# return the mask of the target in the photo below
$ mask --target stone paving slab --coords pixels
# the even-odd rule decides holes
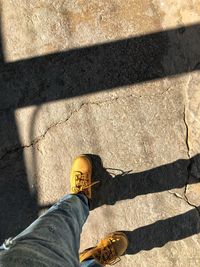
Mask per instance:
[[[1,56],[5,60],[0,66],[0,85],[3,89],[0,94],[0,161],[1,177],[0,200],[1,206],[0,239],[2,240],[19,232],[32,221],[47,207],[56,201],[69,190],[69,173],[72,160],[79,153],[90,153],[94,167],[94,179],[101,181],[101,187],[95,186],[91,213],[83,229],[81,240],[81,249],[94,245],[105,233],[117,230],[125,231],[130,241],[127,253],[116,266],[198,266],[200,262],[199,252],[200,242],[199,208],[200,204],[199,173],[199,127],[199,109],[200,91],[199,87],[200,33],[200,9],[199,0],[190,3],[184,0],[171,3],[171,1],[80,1],[32,1],[19,0],[15,1],[2,1],[1,22]]]

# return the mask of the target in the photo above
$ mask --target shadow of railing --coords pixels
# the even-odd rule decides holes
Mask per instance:
[[[117,201],[129,199],[132,199],[137,196],[152,193],[161,192],[174,189],[180,188],[184,188],[186,184],[200,183],[200,168],[197,167],[200,166],[200,155],[198,154],[189,160],[185,159],[180,159],[174,162],[157,167],[146,171],[135,173],[126,172],[122,171],[122,174],[117,175],[113,177],[102,164],[100,157],[96,155],[89,155],[93,159],[94,171],[94,181],[100,180],[100,191],[97,184],[94,189],[94,193],[92,205],[92,209],[94,209],[105,204],[110,205],[114,205]],[[119,170],[116,171],[119,173]]]
[[[190,211],[164,220],[160,220],[152,224],[144,226],[132,231],[123,231],[127,236],[129,241],[129,245],[126,254],[135,254],[143,250],[150,250],[156,247],[161,247],[171,241],[177,241],[194,235],[200,233],[200,218],[197,209],[192,209]]]
[[[200,183],[200,155],[198,154],[189,160],[183,159],[142,172],[136,173],[125,172],[118,169],[110,169],[104,168],[100,157],[96,155],[89,155],[93,160],[94,171],[93,176],[95,181],[100,180],[100,185],[93,188],[93,193],[92,210],[102,205],[113,205],[118,201],[129,199],[132,199],[137,196],[152,193],[161,192],[174,189],[183,188],[188,184]],[[200,231],[200,207],[197,207],[187,212],[164,220],[160,220],[152,224],[141,227],[132,231],[125,231],[119,229],[127,234],[129,241],[129,245],[126,254],[135,254],[143,250],[149,250],[157,247],[161,247],[170,241],[177,241],[199,233]],[[113,177],[108,171],[112,170],[123,173]]]
[[[182,159],[176,161],[172,163],[157,167],[153,169],[138,173],[134,173],[124,172],[119,169],[104,168],[100,157],[96,155],[89,155],[93,163],[93,181],[100,181],[99,186],[93,187],[92,210],[103,205],[113,205],[118,201],[129,199],[133,199],[135,196],[159,192],[180,188],[184,188],[186,184],[194,184],[200,182],[200,155],[197,155],[190,160]],[[119,230],[124,232],[128,236],[129,244],[126,254],[135,254],[143,250],[150,250],[156,247],[163,247],[167,242],[180,240],[199,233],[200,231],[200,206],[187,212],[164,220],[160,220],[152,224],[130,231]],[[112,170],[123,173],[120,175],[112,176],[108,171]],[[55,203],[53,203],[48,205],[39,207],[41,209],[46,209]]]
[[[200,69],[200,24],[196,24],[187,26],[120,40],[71,50],[64,52],[34,58],[0,65],[1,85],[8,90],[0,90],[0,99],[4,99],[0,109],[11,108],[15,109],[20,107],[32,105],[38,105],[52,101],[59,100],[112,89],[176,75],[188,73]]]
[[[200,69],[200,24],[188,26],[107,43],[95,45],[90,47],[80,48],[65,52],[8,63],[4,62],[4,51],[0,51],[0,150],[1,154],[0,163],[0,219],[0,242],[11,235],[15,235],[22,230],[35,219],[38,213],[37,190],[33,196],[30,191],[24,160],[23,152],[15,119],[15,112],[17,108],[41,104],[91,93],[109,90],[120,87],[186,73]],[[105,199],[97,193],[96,206],[102,205],[101,199],[107,204],[113,204],[119,200],[132,198],[139,194],[145,194],[183,186],[186,180],[187,161],[181,160],[173,164],[139,174],[131,174],[115,177],[115,183],[110,179],[103,179],[102,184],[107,195]],[[112,195],[106,188],[112,185]],[[2,49],[2,41],[0,41],[0,48]],[[123,184],[124,190],[119,189]],[[181,166],[184,172],[182,176]]]

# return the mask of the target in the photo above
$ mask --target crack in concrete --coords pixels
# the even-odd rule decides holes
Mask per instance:
[[[173,195],[177,198],[184,200],[185,200],[184,197],[179,194],[179,193],[168,190],[169,193]]]
[[[33,144],[32,142],[30,145],[27,145],[16,147],[12,149],[8,150],[0,157],[0,161],[4,159],[8,154],[16,153],[20,151],[21,150],[26,149],[24,148],[28,148],[34,145]]]
[[[142,94],[138,96],[138,95],[133,94],[129,94],[125,96],[120,97],[120,96],[109,99],[103,100],[98,103],[100,103],[108,102],[113,100],[122,99],[130,97],[138,98],[153,97],[161,96],[165,94],[173,88],[170,85],[167,89],[160,93],[143,95]],[[0,113],[14,112],[15,108],[16,110],[18,105],[12,105],[1,109],[0,108]],[[19,101],[17,102],[19,103],[23,103],[24,101],[24,97],[21,97]],[[96,103],[98,102],[90,102],[92,103]],[[90,103],[89,101],[88,103]]]
[[[191,76],[189,76],[189,78],[185,88],[185,100],[186,102],[184,108],[183,116],[183,120],[185,125],[186,130],[185,141],[187,150],[188,160],[189,158],[189,163],[187,167],[187,177],[184,190],[184,198],[183,198],[187,203],[189,205],[195,208],[197,211],[200,218],[200,211],[197,206],[196,206],[190,202],[187,196],[187,190],[189,182],[189,181],[191,174],[193,164],[195,164],[194,160],[192,159],[190,151],[189,134],[189,125],[188,125],[186,116],[188,108],[187,106],[188,96],[188,87],[190,82]]]
[[[130,94],[123,97],[119,97],[119,96],[108,99],[105,99],[101,101],[87,102],[81,104],[78,109],[73,110],[70,114],[66,119],[62,120],[51,125],[45,130],[45,132],[38,137],[36,138],[29,144],[13,148],[13,149],[8,150],[0,157],[0,161],[4,159],[7,155],[13,153],[18,152],[23,149],[32,147],[38,143],[45,138],[46,134],[53,128],[57,126],[67,122],[72,116],[80,111],[84,106],[89,105],[95,105],[99,106],[102,104],[110,102],[111,103],[118,100],[119,99],[124,99],[132,97],[135,98],[151,97],[162,96],[168,92],[172,89],[172,87],[168,87],[166,90],[161,93],[149,95],[143,95],[137,96],[133,94]]]
[[[185,200],[188,204],[189,205],[193,207],[197,210],[199,216],[200,218],[200,211],[198,207],[190,202],[187,197],[186,192],[185,190],[184,194]]]
[[[7,155],[12,153],[19,152],[21,150],[35,146],[35,145],[45,138],[46,135],[52,128],[57,127],[57,126],[67,122],[73,115],[77,113],[81,110],[83,106],[90,104],[99,104],[99,102],[97,103],[93,103],[87,102],[89,103],[82,103],[79,107],[78,109],[72,111],[69,116],[65,119],[55,123],[49,126],[45,131],[45,132],[38,137],[33,140],[30,144],[17,147],[16,147],[12,149],[8,150],[1,156],[0,161],[4,159]]]
[[[115,101],[132,97],[135,98],[151,97],[162,96],[167,93],[173,88],[170,85],[164,92],[156,94],[146,95],[141,95],[137,96],[133,94],[130,94],[123,97],[119,97],[119,96],[108,99],[103,99],[105,100],[99,101],[81,103],[79,107],[71,112],[69,116],[65,119],[55,123],[51,125],[47,128],[43,134],[33,140],[30,144],[17,147],[10,150],[8,150],[1,156],[0,161],[4,159],[8,154],[10,154],[24,150],[26,148],[34,147],[36,144],[43,140],[48,132],[53,128],[64,123],[66,123],[85,106],[90,105],[95,105],[99,106],[102,104],[109,103],[107,102],[112,103]],[[188,138],[189,136],[189,127],[187,123],[186,115],[187,109],[185,104],[184,108],[183,119],[185,125],[186,131],[185,143],[186,143],[188,159],[189,159],[189,163],[187,167],[188,177],[187,176],[184,192],[184,197],[183,197],[179,194],[175,192],[169,191],[168,192],[178,198],[183,200],[190,206],[194,207],[197,211],[200,217],[200,211],[197,206],[196,206],[189,201],[187,197],[187,188],[189,181],[192,166],[194,163],[190,156],[190,147]]]
[[[81,109],[84,104],[80,104],[82,105],[76,110],[72,112],[71,113],[66,119],[53,124],[48,127],[43,134],[33,140],[30,144],[17,147],[16,147],[12,149],[8,150],[1,156],[0,161],[4,159],[7,155],[13,153],[18,152],[23,149],[32,147],[45,138],[46,134],[50,131],[49,130],[59,125],[68,121],[74,113],[76,113]]]
[[[187,196],[187,187],[188,185],[191,172],[192,162],[190,154],[189,134],[189,124],[188,126],[186,115],[188,107],[187,108],[188,102],[188,87],[190,80],[190,75],[189,77],[185,87],[185,102],[183,114],[183,119],[185,126],[185,131],[186,129],[185,136],[185,141],[187,150],[187,154],[189,161],[189,163],[187,167],[187,176],[185,185],[184,194],[185,199],[189,205],[189,203],[188,200],[186,194]]]
[[[186,116],[186,104],[184,107],[183,120],[185,125],[186,131],[186,135],[185,139],[187,150],[188,159],[192,158],[190,156],[190,152],[189,137],[189,127],[187,123]]]
[[[187,150],[187,154],[189,162],[187,168],[187,176],[186,180],[183,195],[185,196],[182,196],[179,194],[175,192],[169,191],[168,192],[178,198],[183,200],[190,206],[196,209],[198,213],[198,214],[200,218],[200,211],[198,207],[189,201],[188,197],[187,196],[187,190],[191,174],[192,170],[192,168],[195,163],[191,156],[190,148],[189,135],[189,126],[187,121],[188,101],[188,87],[190,82],[191,76],[189,76],[185,89],[185,102],[183,114],[183,120],[185,127],[186,132],[185,133],[185,142]]]
[[[200,211],[197,206],[196,206],[189,201],[184,190],[184,197],[179,194],[179,193],[168,190],[168,192],[177,198],[184,200],[188,205],[196,209],[199,216],[200,218]]]

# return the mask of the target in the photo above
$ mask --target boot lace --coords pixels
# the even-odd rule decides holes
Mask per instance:
[[[114,242],[115,242],[113,238],[111,238],[110,237],[109,242],[107,245],[101,244],[103,245],[99,245],[101,246],[100,255],[98,255],[98,259],[100,263],[104,265],[108,264],[110,265],[114,265],[120,261],[122,260],[117,256],[112,244]]]
[[[96,181],[92,183],[90,183],[90,180],[88,176],[88,173],[84,173],[77,171],[77,174],[75,174],[76,186],[72,188],[73,192],[76,193],[81,192],[87,189],[100,182],[101,181]]]

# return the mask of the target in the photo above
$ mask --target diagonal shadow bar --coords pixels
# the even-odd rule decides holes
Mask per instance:
[[[147,171],[135,174],[126,174],[126,172],[113,178],[102,165],[102,162],[99,156],[95,155],[89,155],[93,162],[93,178],[101,181],[101,190],[95,187],[93,188],[93,192],[92,209],[105,204],[112,205],[121,200],[131,199],[139,195],[164,191],[176,188],[183,188],[186,184],[188,170],[190,173],[190,178],[187,183],[190,184],[199,182],[199,171],[200,155],[197,155],[191,159],[191,162],[183,158],[169,164],[163,165]],[[121,230],[128,236],[129,244],[126,254],[136,254],[143,250],[150,250],[156,247],[161,247],[172,241],[177,241],[200,233],[199,217],[200,213],[200,207],[197,207],[186,212],[163,220],[159,220],[149,225],[146,225],[132,231]],[[39,207],[39,209],[46,209],[51,207],[54,203],[48,205]],[[123,172],[123,171],[115,168],[115,171]],[[95,198],[97,202],[94,204]]]
[[[113,205],[117,202],[123,200],[128,200],[133,199],[138,196],[143,195],[162,192],[177,189],[184,189],[187,184],[194,184],[199,183],[200,179],[200,154],[196,155],[190,159],[180,159],[176,161],[147,170],[140,172],[134,173],[130,171],[125,171],[118,169],[111,169],[115,172],[121,173],[120,174],[112,176],[108,169],[103,167],[103,164],[100,157],[97,155],[91,154],[87,154],[92,161],[93,171],[93,181],[99,181],[100,183],[93,187],[93,195],[90,208],[92,210],[103,205]],[[41,210],[49,208],[56,203],[49,203],[48,205],[40,206],[39,209]]]
[[[11,147],[20,142],[14,115],[15,110],[18,108],[33,105],[38,105],[49,102],[101,91],[110,90],[121,86],[125,86],[198,70],[200,67],[199,63],[200,24],[189,26],[122,40],[83,48],[75,49],[70,51],[9,63],[3,61],[4,55],[3,51],[0,51],[1,58],[0,70],[0,148]],[[34,219],[37,214],[38,209],[37,204],[37,191],[33,197],[29,189],[22,150],[15,153],[7,153],[0,165],[1,197],[1,208],[0,212],[1,222],[0,224],[1,232],[0,240],[15,234],[26,226]],[[120,195],[121,199],[128,197],[128,192],[125,197]],[[142,193],[138,189],[138,194]],[[131,193],[130,197],[134,197]]]
[[[196,209],[192,209],[184,213],[164,220],[160,220],[152,224],[144,226],[132,231],[123,231],[128,237],[129,241],[129,245],[126,254],[135,254],[143,250],[150,250],[156,247],[162,247],[167,243],[171,241],[177,241],[191,236],[199,233],[200,231],[199,218],[198,220],[199,215]],[[197,256],[199,260],[199,255],[197,255]]]
[[[30,224],[38,215],[37,192],[35,194],[31,194],[27,178],[26,170],[24,162],[23,150],[15,151],[7,154],[2,158],[0,157],[0,228],[0,245],[4,240],[4,239],[17,234]],[[6,146],[13,145],[13,147],[20,144],[20,140],[13,110],[5,110],[4,112],[0,112],[0,151],[2,152]],[[9,86],[9,79],[12,84],[12,75],[7,72],[6,81],[1,79],[6,78],[1,76],[0,85],[1,83],[0,91],[6,93],[7,89],[5,85]],[[5,66],[2,40],[0,40],[0,66],[1,74],[5,71],[4,66]],[[0,108],[4,103],[5,99],[0,98]],[[8,101],[12,99],[12,95],[8,95],[7,98]],[[1,6],[0,8],[0,14],[1,12]]]
[[[184,189],[186,184],[194,184],[199,183],[200,179],[200,155],[198,154],[191,158],[190,160],[186,159],[180,159],[176,161],[147,170],[140,172],[134,173],[130,171],[126,172],[119,170],[114,170],[120,174],[112,177],[108,169],[104,168],[101,159],[98,155],[94,155],[88,154],[92,160],[93,164],[93,181],[100,181],[100,185],[94,186],[93,191],[94,192],[91,204],[91,209],[94,209],[100,206],[105,205],[114,205],[118,201],[132,199],[138,196],[143,195],[167,191],[175,189]]]
[[[51,101],[68,98],[101,91],[148,81],[185,73],[200,69],[200,24],[178,28],[117,41],[92,46],[30,59],[11,63],[5,63],[0,66],[0,86],[4,89],[0,91],[1,106],[0,110],[8,108],[14,109],[25,106],[34,105],[39,105]],[[11,100],[9,96],[13,96]]]

